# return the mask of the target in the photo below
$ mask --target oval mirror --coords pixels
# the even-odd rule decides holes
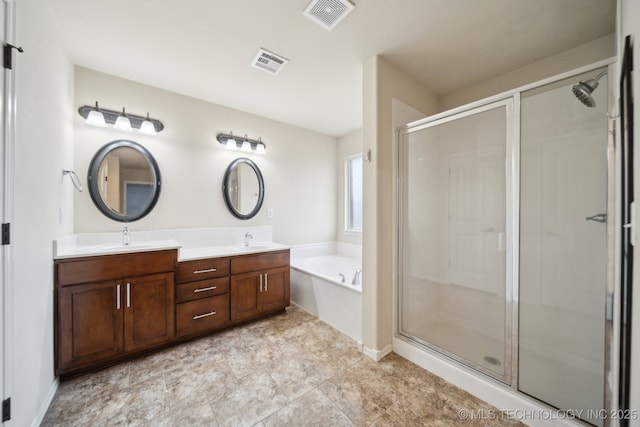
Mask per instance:
[[[262,175],[256,164],[248,158],[238,158],[230,164],[225,173],[223,181],[223,194],[226,205],[232,214],[239,219],[249,219],[255,216],[261,208],[264,197],[264,184]]]
[[[161,184],[160,173],[157,163],[149,151],[136,142],[125,140],[117,140],[103,146],[94,156],[89,166],[88,179],[89,192],[96,207],[106,216],[119,222],[130,222],[143,218],[153,209],[159,197]]]

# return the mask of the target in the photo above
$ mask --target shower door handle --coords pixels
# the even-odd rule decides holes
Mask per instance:
[[[629,234],[630,244],[635,247],[636,245],[636,207],[635,201],[630,203],[629,208],[630,212],[629,213],[630,218],[629,223],[623,224],[622,228],[629,229]]]
[[[606,223],[607,219],[607,214],[605,213],[601,213],[588,217],[586,217],[586,221],[594,221],[600,223]]]

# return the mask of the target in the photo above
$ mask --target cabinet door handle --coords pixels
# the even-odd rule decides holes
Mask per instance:
[[[121,285],[119,284],[117,284],[116,291],[116,309],[119,310],[121,309]]]
[[[217,286],[212,286],[210,287],[194,289],[193,292],[196,293],[208,291],[217,289]]]
[[[193,320],[197,320],[203,318],[211,316],[216,314],[215,310],[204,314],[198,315],[193,316]]]
[[[263,284],[263,276],[264,275],[260,274],[260,286],[259,291],[262,292]]]
[[[131,298],[130,287],[130,283],[127,283],[126,286],[126,307],[129,308],[131,307]]]
[[[218,270],[215,268],[208,268],[210,269],[196,270],[192,273],[195,274],[200,274],[212,272],[216,272]]]
[[[265,273],[265,291],[268,291],[268,274]]]

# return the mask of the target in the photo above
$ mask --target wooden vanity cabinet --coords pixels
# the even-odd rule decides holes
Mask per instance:
[[[290,287],[289,250],[283,251],[239,256],[231,258],[231,321],[238,322],[252,319],[280,311],[290,304]]]
[[[222,328],[228,326],[230,322],[229,309],[229,258],[213,258],[180,262],[176,267],[176,332],[179,337],[197,334]]]
[[[54,265],[56,302],[55,320],[56,338],[56,374],[62,375],[92,368],[128,354],[157,346],[172,340],[175,336],[174,299],[174,271],[177,255],[176,250],[57,260]]]
[[[281,311],[289,305],[289,250],[177,262],[177,250],[156,251],[62,259],[54,261],[55,291],[55,339],[56,375],[67,377],[141,354],[146,351],[168,345]]]

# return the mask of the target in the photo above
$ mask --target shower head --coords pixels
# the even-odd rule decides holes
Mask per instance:
[[[588,107],[595,107],[596,103],[591,95],[594,90],[598,87],[598,83],[599,79],[606,75],[607,71],[605,70],[599,74],[596,78],[588,80],[585,82],[580,82],[572,87],[572,91],[577,98],[585,105]]]

